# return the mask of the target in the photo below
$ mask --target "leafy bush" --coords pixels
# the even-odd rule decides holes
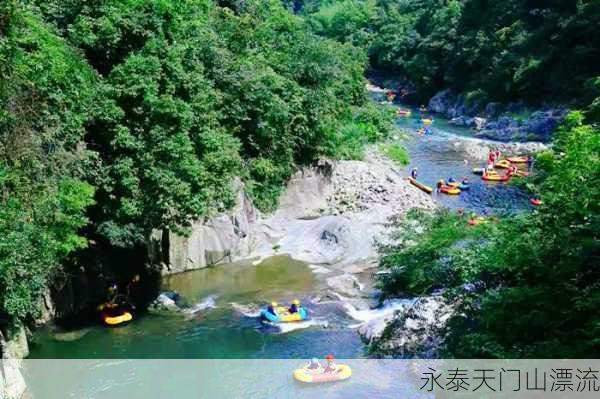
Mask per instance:
[[[408,153],[406,149],[400,144],[396,143],[388,144],[380,146],[381,152],[394,161],[400,166],[407,166],[410,162],[410,158]]]

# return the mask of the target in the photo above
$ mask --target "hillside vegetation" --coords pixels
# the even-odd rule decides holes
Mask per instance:
[[[368,50],[371,67],[390,74],[403,77],[413,84],[420,99],[425,102],[438,91],[449,88],[485,103],[491,101],[509,102],[523,100],[534,105],[551,102],[588,107],[597,115],[600,102],[600,38],[595,29],[600,23],[600,2],[587,0],[551,1],[513,0],[501,1],[479,0],[354,0],[331,1],[322,0],[318,6],[310,2],[305,9],[316,32],[343,42],[353,43]]]
[[[1,112],[0,117],[0,309],[1,318],[30,320],[36,316],[38,295],[55,279],[90,267],[115,250],[121,251],[92,272],[99,283],[117,273],[125,278],[144,265],[143,248],[152,229],[168,229],[184,233],[191,222],[230,208],[234,199],[234,181],[240,179],[261,209],[272,209],[285,182],[296,166],[309,164],[321,156],[361,158],[363,144],[384,137],[390,129],[390,116],[366,102],[364,73],[367,59],[363,50],[314,35],[303,18],[293,15],[278,2],[251,1],[226,5],[207,0],[107,0],[102,2],[10,0],[0,7]]]

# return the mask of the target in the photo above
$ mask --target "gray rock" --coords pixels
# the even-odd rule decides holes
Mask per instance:
[[[443,90],[430,99],[428,106],[429,110],[437,113],[446,114],[451,107],[455,104],[456,100],[456,95],[450,90]]]
[[[22,358],[26,357],[29,353],[26,330],[21,324],[9,328],[10,333],[7,339],[0,331],[0,346],[2,349],[2,360],[0,363],[0,398],[13,399],[21,398],[26,391],[26,386],[25,381],[20,369]]]
[[[162,311],[171,312],[179,312],[181,309],[177,306],[176,302],[163,293],[161,293],[152,303],[149,307],[149,311],[154,312],[164,312]]]
[[[205,221],[197,221],[192,224],[189,235],[185,236],[172,232],[153,231],[148,248],[148,254],[153,264],[162,264],[162,274],[169,274],[183,272],[221,263],[227,263],[246,256],[250,253],[250,230],[253,223],[259,218],[260,214],[243,190],[243,185],[238,181],[236,189],[238,194],[235,206],[230,212],[217,215]]]
[[[473,128],[478,131],[482,130],[486,125],[487,121],[487,119],[486,118],[478,117],[473,117],[469,122],[468,126]]]
[[[346,273],[341,275],[331,277],[326,280],[328,285],[331,289],[344,296],[353,298],[358,297],[364,296],[363,287],[357,278],[357,277],[351,274]]]
[[[437,356],[437,351],[443,338],[441,334],[443,328],[454,311],[454,306],[448,303],[439,295],[420,297],[398,311],[391,317],[373,320],[359,328],[359,333],[364,340],[370,343],[372,348],[383,354],[392,354],[397,357],[422,357],[433,358]]]
[[[73,331],[61,332],[54,332],[52,335],[55,340],[61,342],[71,342],[76,341],[80,339],[86,335],[91,330],[88,328]]]
[[[489,102],[485,107],[483,114],[487,119],[498,117],[502,111],[502,107],[500,103],[494,102]]]

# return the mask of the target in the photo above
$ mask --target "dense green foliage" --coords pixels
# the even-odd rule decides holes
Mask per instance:
[[[600,73],[600,39],[595,30],[600,22],[600,3],[588,0],[552,1],[510,0],[504,1],[474,0],[377,0],[376,5],[369,1],[353,0],[324,1],[322,7],[311,15],[316,31],[326,36],[367,46],[373,67],[406,77],[415,84],[419,97],[427,99],[442,88],[450,88],[483,101],[514,101],[519,98],[535,104],[546,101],[575,102],[586,106],[600,96],[598,77]],[[592,109],[598,110],[598,99]]]
[[[272,209],[287,178],[298,165],[309,164],[321,156],[361,158],[363,144],[383,138],[389,133],[391,116],[367,103],[363,76],[367,60],[364,50],[315,35],[303,18],[293,15],[278,2],[249,1],[218,4],[210,0],[109,0],[97,2],[31,0],[3,2],[0,11],[0,103],[0,313],[23,319],[35,316],[36,300],[68,259],[74,270],[90,267],[97,255],[118,249],[139,251],[153,229],[185,230],[193,220],[208,217],[233,205],[237,180],[242,180],[260,208]],[[93,269],[108,279],[113,271]],[[81,250],[89,246],[89,253],[83,256]]]
[[[465,218],[442,214],[420,217],[417,225],[409,221],[403,222],[403,226],[413,226],[400,232],[400,243],[384,248],[383,267],[391,272],[380,279],[381,287],[390,295],[402,293],[421,294],[445,287],[448,295],[460,303],[456,315],[449,321],[446,348],[448,354],[458,357],[597,357],[599,347],[600,319],[597,310],[600,303],[600,208],[600,130],[584,123],[581,113],[572,113],[555,138],[553,151],[544,155],[543,167],[546,176],[539,189],[544,204],[532,213],[507,218],[497,224],[491,223],[474,228],[467,226]]]
[[[72,251],[86,246],[86,239],[78,235],[78,230],[86,224],[85,207],[92,204],[93,187],[84,181],[82,174],[88,158],[87,150],[77,144],[84,134],[84,124],[91,105],[96,75],[62,40],[53,35],[38,18],[28,13],[19,13],[10,1],[1,8],[1,24],[0,58],[2,62],[0,96],[1,107],[0,120],[0,317],[8,315],[24,318],[35,315],[37,301],[47,282],[59,268],[61,261]]]

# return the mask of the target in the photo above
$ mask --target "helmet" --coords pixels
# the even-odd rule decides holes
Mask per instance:
[[[330,361],[334,360],[334,356],[332,354],[328,354],[325,359],[329,361]]]
[[[274,301],[272,303],[271,301],[271,306],[275,307],[278,306],[278,303]]]
[[[311,361],[311,363],[316,364],[319,362],[317,358],[312,358]]]
[[[295,299],[291,302],[295,305],[300,305],[300,301],[297,299]]]

